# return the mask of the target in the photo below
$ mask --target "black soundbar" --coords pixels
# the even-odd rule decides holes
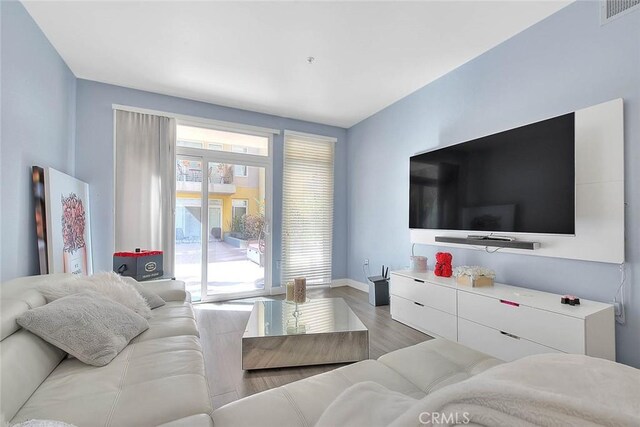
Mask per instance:
[[[486,247],[492,247],[507,248],[529,250],[533,250],[540,247],[540,242],[533,242],[517,240],[513,240],[509,241],[501,239],[497,239],[485,238],[479,239],[464,237],[436,236],[435,239],[436,242],[471,245]]]

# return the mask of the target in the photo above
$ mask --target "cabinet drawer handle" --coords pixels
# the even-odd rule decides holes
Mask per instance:
[[[507,305],[514,306],[514,307],[518,307],[521,305],[518,303],[506,300],[500,299],[500,303]]]
[[[414,302],[414,304],[420,306],[420,307],[424,307],[424,304],[418,302]]]
[[[503,331],[499,331],[501,334],[509,337],[514,339],[518,339],[519,341],[520,337],[517,336]]]
[[[425,283],[424,280],[416,279],[414,277],[414,281],[417,282],[421,283]]]

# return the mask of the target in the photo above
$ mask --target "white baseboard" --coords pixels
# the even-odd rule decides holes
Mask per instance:
[[[368,293],[369,289],[368,284],[364,283],[354,280],[346,278],[338,279],[332,280],[330,287],[332,288],[339,287],[348,286],[361,291]]]
[[[350,279],[345,278],[341,279],[336,279],[332,280],[328,286],[332,288],[342,287],[347,286],[357,289],[364,292],[368,292],[369,289],[367,284],[357,281]],[[287,291],[284,286],[280,286],[271,288],[271,295],[283,294]],[[320,285],[320,287],[326,286],[328,285]]]
[[[349,279],[333,279],[330,285],[331,288],[346,286],[349,286]]]
[[[347,285],[358,290],[368,293],[369,292],[369,288],[368,284],[354,280],[350,279],[343,279],[348,281]]]

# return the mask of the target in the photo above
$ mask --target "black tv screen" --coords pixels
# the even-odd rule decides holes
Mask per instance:
[[[507,232],[575,235],[575,114],[571,113],[452,146],[416,155],[410,158],[410,192],[409,223],[411,229],[428,229],[509,233]]]

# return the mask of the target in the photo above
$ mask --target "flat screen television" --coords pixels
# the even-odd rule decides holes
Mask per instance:
[[[575,114],[571,113],[462,143],[412,156],[410,160],[410,191],[409,224],[412,229],[450,230],[488,233],[525,233],[575,235]]]

